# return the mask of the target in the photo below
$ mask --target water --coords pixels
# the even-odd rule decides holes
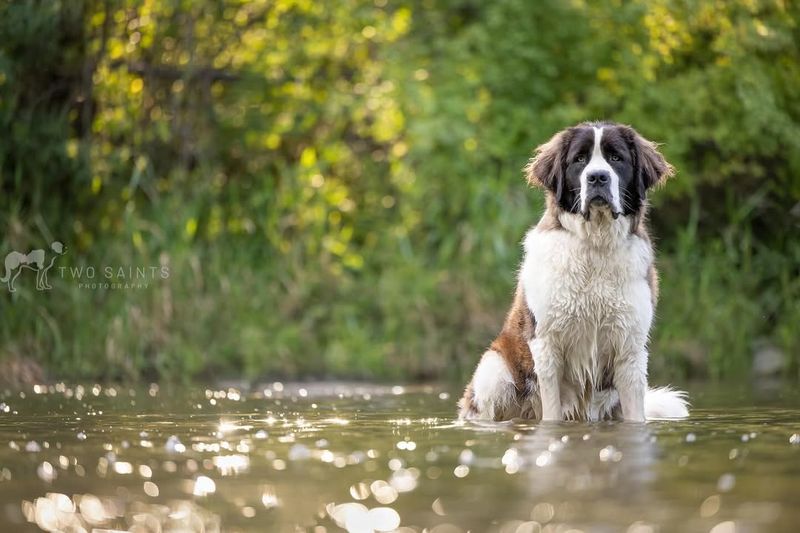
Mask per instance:
[[[444,387],[288,386],[274,384],[249,393],[234,389],[134,389],[96,386],[74,387],[59,385],[0,395],[0,531],[57,531],[127,530],[136,531],[387,531],[449,533],[459,532],[698,531],[702,532],[800,531],[800,397],[791,389],[755,394],[746,389],[697,387],[692,392],[695,407],[689,420],[680,422],[536,424],[532,423],[462,424],[454,421],[456,391]]]

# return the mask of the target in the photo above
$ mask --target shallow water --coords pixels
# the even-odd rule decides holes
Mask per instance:
[[[294,386],[274,384],[248,392],[235,389],[134,389],[98,386],[73,387],[58,385],[0,395],[0,531],[67,531],[118,530],[151,531],[424,531],[439,533],[499,531],[511,533],[546,531],[711,531],[715,533],[800,530],[800,395],[788,388],[756,393],[742,387],[694,387],[692,418],[682,422],[536,424],[532,423],[462,424],[454,421],[456,391],[443,387]]]

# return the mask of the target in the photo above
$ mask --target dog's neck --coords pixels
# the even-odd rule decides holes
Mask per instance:
[[[592,208],[588,221],[582,214],[575,214],[562,211],[557,217],[560,224],[567,231],[576,236],[590,246],[600,248],[617,247],[626,241],[631,234],[632,217],[621,215],[616,218],[612,217],[611,212],[607,209],[598,209]]]

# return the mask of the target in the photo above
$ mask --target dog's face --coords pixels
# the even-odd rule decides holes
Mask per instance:
[[[638,214],[644,206],[647,190],[664,180],[673,173],[673,169],[658,151],[654,143],[645,139],[629,126],[603,122],[599,123],[584,123],[561,131],[545,144],[537,148],[536,153],[525,169],[529,183],[542,186],[551,191],[559,208],[564,211],[583,215],[588,221],[593,210],[607,209],[614,218]]]

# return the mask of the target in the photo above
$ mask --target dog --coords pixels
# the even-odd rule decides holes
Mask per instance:
[[[570,420],[593,421],[619,419],[636,422],[659,418],[680,418],[688,416],[687,394],[668,387],[647,389],[648,338],[658,294],[658,276],[654,262],[654,253],[647,227],[647,192],[675,173],[653,142],[644,138],[630,126],[609,122],[585,122],[561,131],[537,149],[524,170],[528,183],[545,189],[546,209],[537,225],[528,231],[523,241],[524,257],[519,271],[514,299],[500,333],[483,355],[458,405],[461,419],[507,420],[514,418],[551,421]]]

